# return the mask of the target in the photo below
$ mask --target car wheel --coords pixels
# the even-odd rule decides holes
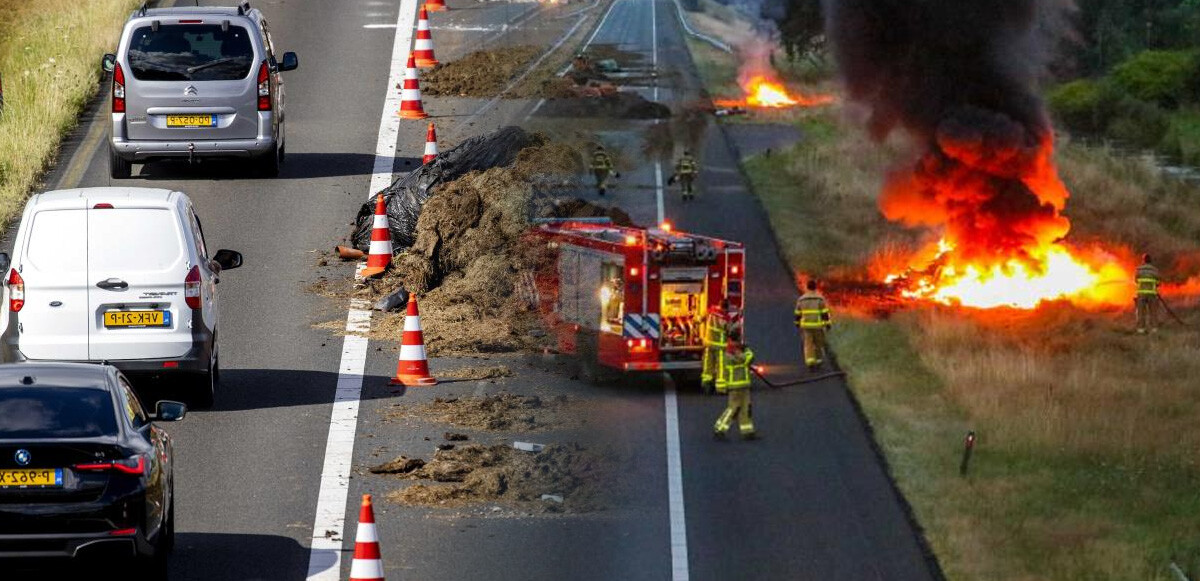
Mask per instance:
[[[218,358],[215,354],[209,372],[200,374],[196,379],[191,391],[192,406],[197,409],[209,409],[214,405],[216,388],[219,382],[219,363]]]
[[[258,162],[259,164],[258,169],[260,174],[266,177],[274,177],[278,176],[280,169],[280,150],[278,145],[274,145],[269,152],[261,157]]]
[[[111,177],[115,179],[127,179],[131,177],[132,169],[132,163],[122,158],[110,147],[110,169]]]

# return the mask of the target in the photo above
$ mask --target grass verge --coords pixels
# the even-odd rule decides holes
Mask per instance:
[[[1193,579],[1200,575],[1200,483],[1200,367],[1200,336],[1193,328],[1169,327],[1150,337],[1132,335],[1130,312],[1082,312],[1070,307],[1052,306],[1033,311],[970,312],[948,308],[914,307],[883,320],[843,315],[832,339],[894,476],[950,580],[1169,580],[1169,564],[1176,561]],[[874,144],[835,107],[798,118],[807,138],[793,148],[743,160],[754,190],[766,207],[783,253],[796,270],[824,275],[842,270],[864,272],[877,254],[912,245],[915,234],[883,221],[875,204],[886,169],[909,160],[903,140]],[[1075,227],[1072,239],[1100,238],[1138,248],[1151,248],[1176,276],[1191,267],[1200,238],[1200,216],[1179,210],[1200,204],[1200,192],[1164,177],[1145,160],[1070,142],[1059,147],[1058,163],[1073,197],[1067,208]],[[968,476],[957,473],[965,431],[974,429],[979,439]],[[696,58],[706,81],[719,82],[729,74],[702,54]],[[1187,320],[1200,316],[1194,307],[1180,311]]]
[[[5,106],[0,122],[0,222],[5,223],[18,212],[43,171],[52,162],[61,138],[76,125],[79,114],[96,90],[100,75],[99,56],[115,46],[123,23],[139,0],[39,0],[35,2],[22,0],[0,0],[0,73],[4,76]]]

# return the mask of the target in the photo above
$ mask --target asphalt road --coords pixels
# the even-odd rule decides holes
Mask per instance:
[[[236,163],[150,165],[131,180],[109,180],[106,149],[95,147],[95,122],[107,114],[96,106],[64,148],[61,163],[47,177],[47,187],[124,185],[174,188],[189,193],[204,224],[209,246],[243,251],[247,265],[222,277],[221,349],[223,373],[216,406],[169,427],[176,441],[179,541],[172,563],[172,579],[304,579],[331,409],[338,376],[341,339],[312,324],[345,317],[345,311],[308,291],[318,254],[347,233],[349,221],[367,194],[389,70],[398,1],[387,0],[262,2],[279,49],[299,52],[301,69],[287,74],[288,159],[279,178],[259,179]],[[756,390],[756,421],[764,438],[757,442],[714,442],[709,432],[723,402],[697,394],[680,394],[680,424],[689,573],[693,579],[923,579],[931,577],[917,542],[841,382],[828,381],[779,391]],[[629,469],[642,475],[646,493],[639,504],[597,518],[534,521],[512,520],[477,533],[413,513],[397,520],[406,527],[383,547],[394,559],[393,578],[436,579],[668,579],[671,575],[662,392],[640,384],[624,389],[602,388],[592,394],[600,433],[636,440],[646,451]],[[743,241],[748,247],[749,338],[762,359],[775,369],[795,362],[798,347],[790,319],[795,285],[776,252],[764,211],[744,187],[733,153],[719,131],[709,131],[702,153],[702,199],[686,206],[666,195],[664,212],[682,228]],[[550,46],[577,22],[573,11],[584,6],[544,7],[529,3],[451,1],[434,28],[439,59],[448,62],[470,50],[528,42]],[[694,73],[670,1],[618,0],[594,40],[659,59],[659,68],[683,72],[659,97],[676,102],[696,92]],[[537,105],[528,100],[427,99],[425,104],[450,143],[523,118]],[[395,365],[394,352],[370,345],[364,382],[364,417],[395,396],[383,386]],[[616,194],[642,223],[656,220],[654,172],[643,166],[630,174]],[[414,122],[400,131],[396,172],[412,166],[421,152],[424,125]],[[352,525],[362,481],[352,480],[347,510]],[[344,535],[343,579],[354,541]],[[590,20],[573,39],[587,38]],[[350,266],[331,267],[349,278]],[[598,21],[606,4],[591,9]],[[356,463],[367,448],[355,447]]]

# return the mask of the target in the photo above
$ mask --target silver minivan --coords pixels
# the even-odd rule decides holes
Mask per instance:
[[[167,158],[194,160],[207,157],[253,158],[264,175],[277,175],[286,150],[285,131],[285,92],[281,72],[296,69],[298,62],[295,53],[283,53],[278,61],[267,23],[260,11],[245,2],[236,7],[139,8],[125,24],[116,54],[106,54],[101,65],[112,73],[111,108],[110,170],[113,178],[129,178],[132,164]]]
[[[218,323],[219,299],[217,284],[223,271],[242,266],[242,254],[229,250],[208,251],[201,224],[186,194],[160,188],[100,187],[45,192],[32,196],[26,205],[15,238],[12,257],[0,252],[0,272],[4,273],[3,299],[0,303],[0,357],[4,362],[45,361],[107,362],[128,375],[173,377],[184,381],[196,408],[211,405],[219,378]]]

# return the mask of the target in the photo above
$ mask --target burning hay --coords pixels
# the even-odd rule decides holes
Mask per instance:
[[[929,246],[897,264],[878,264],[874,270],[903,297],[983,308],[1002,306],[1033,308],[1045,301],[1064,300],[1086,307],[1128,304],[1131,297],[1129,251],[1108,245],[1079,246],[1065,241],[1071,224],[1063,213],[1069,196],[1053,162],[1053,130],[1036,87],[1051,40],[1046,23],[1060,16],[1067,3],[1026,0],[970,6],[948,0],[912,5],[861,0],[827,3],[830,34],[850,98],[868,107],[870,134],[881,139],[898,128],[909,133],[921,149],[917,163],[894,169],[888,176],[879,204],[887,219],[930,232]]]
[[[717,107],[728,108],[749,107],[766,108],[815,107],[831,104],[837,101],[833,95],[821,94],[804,94],[785,85],[779,78],[770,62],[770,55],[775,48],[775,43],[761,40],[749,40],[739,46],[738,53],[743,60],[738,72],[738,83],[745,95],[739,99],[717,99],[712,103]]]

